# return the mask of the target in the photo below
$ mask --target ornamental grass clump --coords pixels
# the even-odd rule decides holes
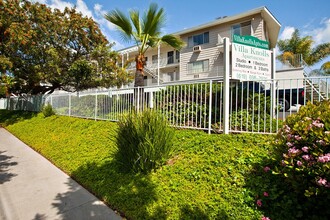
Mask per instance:
[[[116,138],[118,148],[115,155],[116,159],[123,171],[128,172],[132,171],[136,173],[140,172],[147,173],[163,164],[170,156],[173,150],[173,137],[174,133],[173,129],[168,126],[168,122],[158,113],[152,110],[145,110],[141,113],[134,113],[128,114],[121,119],[118,124],[119,126],[117,140]]]

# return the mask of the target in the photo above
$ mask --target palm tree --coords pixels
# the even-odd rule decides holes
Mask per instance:
[[[152,3],[141,18],[139,11],[135,10],[129,10],[129,16],[127,16],[123,13],[117,9],[109,12],[105,16],[106,19],[117,27],[121,34],[123,39],[128,42],[133,41],[136,45],[138,49],[138,53],[135,58],[136,65],[135,84],[136,87],[141,86],[139,87],[144,87],[144,77],[145,53],[149,48],[153,48],[157,46],[161,43],[165,43],[171,46],[176,49],[180,49],[184,45],[183,41],[173,35],[163,35],[162,37],[161,29],[164,25],[165,21],[165,14],[163,8],[158,9],[158,4]]]
[[[277,57],[281,62],[289,61],[288,62],[295,67],[302,66],[301,59],[297,60],[295,55],[300,54],[305,62],[310,66],[315,64],[330,55],[330,43],[326,43],[317,45],[316,47],[312,48],[314,42],[311,36],[300,37],[299,29],[295,29],[290,39],[283,40],[279,40],[278,43],[279,50],[284,52]]]
[[[330,61],[326,62],[321,66],[321,71],[326,74],[330,74]]]

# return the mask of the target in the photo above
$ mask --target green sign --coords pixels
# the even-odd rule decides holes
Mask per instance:
[[[264,49],[269,49],[269,42],[267,41],[259,40],[258,38],[251,36],[245,36],[235,35],[234,33],[233,38],[233,43],[237,43],[245,45],[259,48]]]

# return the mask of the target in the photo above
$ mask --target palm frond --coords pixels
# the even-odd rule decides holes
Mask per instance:
[[[143,23],[143,27],[144,33],[145,33],[151,36],[157,36],[159,37],[161,32],[161,28],[164,26],[165,22],[165,15],[163,7],[158,10],[158,5],[154,3],[152,3],[149,8],[147,12],[144,14],[142,19]]]
[[[322,73],[323,72],[326,74],[330,74],[330,61],[326,62],[321,66]]]
[[[111,11],[104,15],[105,19],[106,19],[117,27],[117,29],[121,32],[121,36],[122,36],[124,40],[128,41],[132,40],[133,33],[132,30],[132,26],[130,21],[128,17],[120,11],[117,9],[112,11]]]
[[[140,16],[139,11],[135,10],[132,10],[128,13],[130,13],[130,18],[133,24],[135,29],[135,33],[133,34],[137,35],[135,37],[136,39],[140,39],[141,35],[143,34],[140,20]]]
[[[314,64],[327,57],[330,56],[330,43],[323,43],[325,44],[320,44],[313,49],[311,53],[311,57],[309,61],[311,65]]]
[[[163,42],[169,45],[174,48],[179,50],[180,49],[184,46],[185,43],[180,39],[173,35],[165,35],[161,38],[161,42]]]

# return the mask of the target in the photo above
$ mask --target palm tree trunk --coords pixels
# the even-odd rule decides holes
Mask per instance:
[[[136,63],[135,83],[134,85],[135,89],[134,90],[135,102],[136,110],[137,112],[143,109],[144,105],[143,99],[144,95],[144,91],[143,86],[144,88],[144,73],[143,71],[145,63],[144,60],[144,55],[142,54],[138,54],[135,59]]]
[[[137,55],[135,59],[136,63],[136,67],[135,82],[135,87],[144,87],[144,71],[143,71],[145,63],[144,61],[145,59],[144,55],[140,53],[140,54]]]

